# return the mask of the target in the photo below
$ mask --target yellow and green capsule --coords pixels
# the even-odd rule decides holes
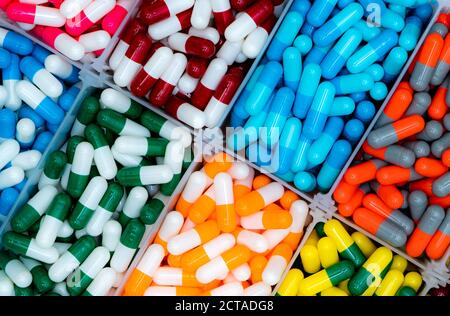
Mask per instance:
[[[323,268],[327,268],[339,262],[339,257],[337,249],[335,244],[333,240],[329,237],[323,237],[317,242],[317,247],[321,265]]]
[[[407,267],[408,263],[406,259],[399,255],[394,255],[392,262],[391,268],[389,269],[393,270],[397,270],[402,273],[404,273]]]
[[[347,292],[343,290],[338,287],[333,287],[326,289],[321,292],[320,295],[321,296],[348,296],[348,294]]]
[[[300,281],[299,288],[299,295],[304,296],[312,296],[327,289],[331,287],[336,286],[341,282],[349,278],[351,278],[354,272],[354,265],[351,261],[347,260],[343,260],[326,269],[320,271]]]
[[[314,230],[313,230],[310,235],[306,242],[305,241],[305,245],[309,245],[316,246],[318,242],[319,238],[319,237],[316,231]]]
[[[359,296],[363,294],[369,287],[380,279],[383,271],[390,265],[393,256],[392,251],[385,247],[380,247],[374,252],[357,272],[351,279],[348,284],[348,288],[350,292],[353,296]]]
[[[361,251],[354,241],[339,221],[335,219],[332,219],[325,223],[324,230],[327,236],[333,239],[334,242],[341,257],[349,260],[353,263],[356,268],[358,268],[363,265],[363,264],[366,259]]]
[[[360,249],[366,258],[369,258],[372,254],[377,248],[374,244],[367,236],[360,232],[353,232],[351,236],[354,241],[356,244]]]
[[[375,293],[376,296],[395,296],[395,295],[402,285],[404,278],[403,273],[398,270],[394,269],[391,269],[386,275],[383,279],[383,280],[377,289]]]
[[[304,278],[303,272],[299,269],[291,269],[286,275],[285,279],[284,279],[279,288],[276,294],[276,296],[297,296],[300,281]]]
[[[420,288],[422,284],[423,280],[421,276],[418,272],[412,271],[413,272],[409,272],[405,275],[404,280],[402,286],[398,291],[396,295],[399,296],[416,296],[418,291]]]
[[[321,264],[318,250],[315,246],[309,245],[305,245],[300,251],[300,257],[304,271],[309,274],[313,274],[317,272],[321,269]]]
[[[377,276],[374,281],[368,288],[361,296],[373,296],[388,272],[390,271],[391,263],[392,265],[392,259],[391,261],[381,273],[380,276]]]

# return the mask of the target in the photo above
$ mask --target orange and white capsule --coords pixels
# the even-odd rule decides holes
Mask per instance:
[[[236,241],[233,235],[226,233],[228,234],[222,234],[211,240],[203,245],[196,248],[182,255],[181,260],[181,265],[184,270],[190,272],[196,271],[199,267],[207,263],[216,257],[220,255],[226,251],[230,249],[235,245]]]
[[[232,275],[234,276],[236,280],[243,282],[249,280],[251,276],[251,270],[249,265],[247,264],[249,263],[244,263],[231,271]]]
[[[289,233],[283,242],[290,246],[293,251],[296,250],[302,236],[304,227],[308,214],[309,208],[306,202],[301,200],[298,200],[293,202],[290,208],[290,213],[292,217],[292,223],[289,229]]]
[[[125,285],[123,296],[142,296],[147,288],[149,287],[152,282],[152,279],[156,271],[161,264],[164,257],[164,250],[162,246],[158,244],[153,244],[148,248],[135,269],[133,271],[131,275],[128,279]]]
[[[174,287],[170,286],[151,286],[145,291],[144,296],[197,296],[201,294],[201,290],[199,288],[183,287],[178,286]]]
[[[169,239],[167,246],[169,253],[176,255],[180,255],[200,245],[201,245],[218,236],[220,232],[216,222],[212,220],[206,222],[198,225],[192,229],[182,233]]]
[[[236,214],[234,208],[233,185],[231,176],[227,173],[219,173],[214,179],[214,184],[216,192],[216,202],[217,222],[220,230],[224,232],[232,232],[236,227]]]
[[[154,243],[157,243],[163,246],[163,247],[167,252],[167,243],[169,239],[177,235],[180,231],[184,223],[184,219],[181,213],[177,211],[172,211],[167,214],[155,239]]]
[[[241,226],[246,229],[284,229],[289,228],[293,221],[292,217],[290,213],[284,210],[267,210],[258,212],[248,216],[241,217]]]
[[[248,168],[249,171],[247,177],[246,177],[242,179],[236,179],[234,182],[233,190],[235,199],[237,199],[246,194],[250,192],[252,188],[252,184],[254,177],[255,172],[253,168]]]
[[[251,285],[244,289],[244,296],[270,296],[272,290],[271,286],[261,281]]]
[[[198,198],[189,209],[188,219],[195,223],[199,224],[205,222],[215,210],[216,205],[215,185],[211,185],[205,193]]]
[[[176,205],[175,209],[181,213],[185,217],[187,216],[189,209],[192,205],[202,194],[206,188],[208,183],[206,175],[202,172],[196,170],[190,177]]]
[[[226,172],[235,180],[242,180],[247,178],[250,172],[250,168],[246,163],[237,161],[239,162],[233,162],[231,168]]]
[[[190,272],[184,271],[183,269],[174,267],[170,267],[164,266],[166,267],[159,267],[155,272],[153,278],[153,282],[156,284],[166,286],[172,286],[195,287],[199,287],[203,285],[197,281],[194,274]]]
[[[251,259],[249,263],[252,272],[251,277],[251,281],[252,283],[256,283],[262,280],[262,274],[266,266],[268,261],[267,258],[262,255],[257,255]]]
[[[203,293],[202,295],[205,296],[241,296],[244,294],[244,290],[243,286],[241,282],[231,282],[226,284],[225,284],[209,291]]]
[[[203,265],[196,271],[196,277],[198,281],[205,284],[210,282],[216,279],[222,275],[232,270],[249,261],[251,254],[250,250],[246,247],[242,245],[236,245],[236,246],[226,251],[222,254]]]
[[[250,215],[259,211],[268,205],[278,200],[282,197],[284,193],[284,189],[282,185],[276,182],[271,183],[247,194],[236,200],[235,207],[237,213],[241,216],[246,216]]]
[[[276,284],[280,281],[281,277],[291,258],[293,253],[291,248],[286,244],[282,243],[274,249],[262,274],[262,280],[267,284],[272,286]]]
[[[227,172],[232,166],[233,158],[229,155],[225,153],[221,152],[222,153],[215,154],[214,156],[205,158],[207,162],[201,170],[203,172],[211,179],[211,183],[214,178],[218,173],[223,172]]]
[[[243,229],[238,227],[233,233],[236,238],[237,243],[245,246],[255,253],[265,253],[268,249],[268,242],[264,236],[253,231]]]

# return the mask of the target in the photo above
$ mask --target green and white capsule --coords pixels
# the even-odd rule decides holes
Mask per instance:
[[[36,243],[40,246],[44,248],[51,247],[54,243],[57,237],[59,231],[63,225],[64,221],[68,215],[72,205],[71,197],[64,193],[60,193],[56,195],[43,218],[40,223],[40,227],[37,233],[36,238]]]
[[[125,136],[121,136],[116,139],[114,146],[116,150],[123,154],[135,156],[148,156],[153,157],[160,156],[164,156],[169,140],[162,138],[151,138],[141,137]]]
[[[55,242],[53,246],[58,252],[59,256],[60,256],[66,252],[72,245],[71,243],[63,242]]]
[[[117,167],[113,155],[101,128],[94,124],[91,124],[86,127],[85,131],[85,135],[88,141],[93,145],[94,149],[94,161],[100,175],[106,179],[109,180],[113,179],[117,173]]]
[[[84,138],[80,136],[73,136],[66,142],[65,147],[66,147],[65,151],[67,158],[67,163],[65,167],[61,177],[60,184],[63,189],[63,190],[67,191],[68,181],[71,169],[76,148],[80,143],[84,141]],[[60,150],[64,151],[63,149]]]
[[[98,236],[103,232],[103,228],[107,221],[111,219],[112,216],[119,204],[124,194],[123,188],[118,184],[114,183],[110,183],[98,206],[87,224],[86,229],[87,233],[92,236]]]
[[[157,193],[150,201],[150,202],[145,205],[142,210],[140,216],[141,221],[145,224],[147,225],[151,225],[155,223],[164,208],[168,203],[170,198],[170,196],[166,196],[160,193]]]
[[[61,282],[67,278],[82,262],[84,262],[89,255],[93,251],[96,246],[96,241],[94,237],[90,236],[83,236],[78,240],[56,261],[50,268],[48,274],[51,280],[57,283]]]
[[[57,233],[57,237],[60,238],[68,238],[72,236],[74,232],[74,230],[70,225],[68,221],[69,220],[64,220],[63,223]]]
[[[144,187],[138,186],[131,189],[128,196],[123,209],[120,214],[119,221],[121,225],[126,225],[130,219],[137,218],[140,216],[142,209],[147,201],[148,197],[148,191]]]
[[[100,103],[103,109],[110,109],[122,114],[132,119],[137,119],[141,115],[142,111],[142,106],[130,98],[123,94],[111,88],[103,90],[100,97]]]
[[[157,114],[150,111],[145,111],[141,116],[140,120],[141,124],[147,128],[152,132],[156,133],[160,136],[166,139],[171,140],[180,140],[185,148],[190,146],[192,143],[192,135],[186,127],[178,126],[173,123],[165,118]]]
[[[82,294],[97,275],[104,267],[108,262],[110,258],[110,253],[105,247],[99,246],[92,251],[86,259],[67,279],[67,289],[71,296],[77,296]]]
[[[30,228],[33,224],[39,220],[41,216],[45,213],[48,208],[56,195],[58,191],[55,187],[51,186],[45,186],[36,193],[21,209],[11,220],[11,225],[13,230],[17,232],[24,232]]]
[[[91,179],[89,183],[79,199],[72,213],[69,218],[69,223],[74,230],[80,230],[86,227],[86,226],[100,202],[108,187],[108,182],[102,177],[98,176]]]
[[[76,240],[77,239],[79,239],[83,237],[83,236],[87,236],[88,235],[86,229],[84,228],[80,230],[76,230],[75,233]]]
[[[117,273],[111,267],[106,267],[101,270],[94,279],[89,285],[86,290],[81,296],[106,296],[114,285],[116,281],[117,277]]]
[[[56,284],[52,292],[55,293],[60,296],[70,296],[70,295],[67,290],[66,284],[65,282],[61,282]]]
[[[55,247],[43,248],[38,245],[35,240],[30,237],[19,234],[12,231],[9,231],[4,234],[2,239],[4,247],[9,250],[16,254],[26,256],[44,263],[51,264],[55,263],[58,260],[59,254]]]
[[[48,185],[56,186],[58,183],[64,171],[65,167],[67,163],[67,156],[64,152],[60,151],[55,151],[49,155],[46,161],[43,172],[41,175],[38,185],[38,188],[41,189],[45,186]]]
[[[120,239],[122,232],[122,225],[118,222],[115,220],[110,220],[104,225],[102,233],[102,246],[106,247],[110,252],[114,252],[116,248],[120,241]]]
[[[100,111],[97,116],[97,123],[101,126],[109,129],[115,133],[121,136],[129,136],[146,137],[150,137],[150,133],[147,128],[139,124],[112,110],[106,109]]]
[[[117,246],[111,259],[110,265],[115,271],[120,272],[124,272],[128,267],[141,241],[145,231],[145,226],[137,219],[132,219],[127,225],[121,236],[119,243]]]
[[[167,183],[171,181],[173,177],[173,171],[169,166],[165,165],[156,165],[152,166],[134,167],[124,168],[119,171],[117,175],[117,179],[120,184],[124,186],[141,186],[146,185]]]
[[[31,287],[22,288],[15,285],[14,286],[14,290],[15,296],[19,296],[28,297],[36,295]]]
[[[81,196],[89,181],[89,177],[94,156],[94,148],[90,143],[86,142],[82,142],[76,147],[70,172],[68,181],[67,192],[74,198],[78,198]]]
[[[94,96],[89,96],[83,101],[79,111],[72,128],[71,132],[71,136],[83,136],[86,126],[90,124],[95,121],[97,113],[100,111],[100,104],[97,98],[93,97]]]
[[[124,167],[135,167],[140,166],[147,165],[149,164],[143,157],[124,154],[120,152],[116,149],[115,145],[111,146],[111,151],[115,160]]]
[[[170,141],[168,145],[167,146],[164,157],[164,165],[165,165],[169,166],[174,174],[180,174],[182,170],[183,163],[185,152],[183,145],[180,141]]]
[[[26,267],[31,273],[33,279],[32,283],[39,293],[46,293],[54,288],[55,284],[48,276],[48,272],[46,268],[39,262],[33,259],[26,258],[22,256],[20,259]]]
[[[24,288],[30,286],[33,278],[31,273],[23,263],[18,259],[4,252],[0,252],[0,268],[5,271],[5,272],[8,277],[16,286]]]
[[[0,270],[0,296],[15,296],[14,289],[14,284],[8,277],[4,271]]]

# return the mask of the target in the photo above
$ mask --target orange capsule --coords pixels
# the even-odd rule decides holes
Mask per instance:
[[[427,112],[430,117],[435,120],[441,120],[445,115],[447,111],[446,97],[448,89],[447,85],[445,85],[445,81],[437,90],[435,94],[429,107]]]
[[[379,183],[383,185],[399,184],[403,182],[407,182],[417,180],[421,178],[421,176],[417,174],[413,168],[404,168],[396,166],[387,166],[381,168],[377,171],[376,178]]]
[[[344,176],[345,181],[350,184],[354,185],[358,185],[369,181],[375,179],[378,169],[386,165],[384,161],[376,159],[372,159],[359,164],[353,166],[348,169]]]
[[[412,192],[418,190],[422,191],[428,196],[433,196],[432,185],[434,181],[434,179],[428,178],[426,179],[425,179],[413,182],[409,185],[409,191]]]
[[[253,181],[253,189],[256,190],[262,187],[267,185],[272,182],[270,178],[268,176],[264,175],[259,175],[255,177]]]
[[[388,206],[393,209],[397,209],[401,207],[402,206],[404,202],[404,198],[402,193],[401,192],[396,186],[392,185],[382,185],[377,182],[372,182],[371,185],[372,188],[376,193],[381,200]]]
[[[349,217],[353,215],[354,210],[361,206],[363,198],[365,194],[365,192],[360,189],[358,189],[353,195],[349,201],[345,203],[338,204],[338,213],[345,217]]]
[[[270,211],[285,210],[282,207],[274,203],[272,203],[263,208],[263,211]]]
[[[288,190],[287,189],[279,201],[282,207],[287,210],[290,209],[292,203],[295,201],[300,199],[298,195],[292,191]]]
[[[205,159],[207,162],[204,166],[203,170],[210,179],[213,179],[217,174],[221,172],[225,172],[232,167],[233,158],[229,155],[223,152],[217,154],[212,157]]]
[[[262,273],[264,270],[266,266],[268,261],[266,257],[262,255],[256,255],[251,259],[249,263],[251,271],[251,281],[253,284],[258,282],[262,280]]]
[[[450,168],[450,149],[448,149],[444,151],[442,155],[442,162],[446,167]]]
[[[447,14],[445,13],[440,13],[437,18],[436,23],[440,23],[443,24],[448,27],[447,20]]]
[[[349,184],[344,180],[342,180],[338,185],[333,193],[333,197],[337,203],[344,204],[350,202],[351,200],[358,188],[358,185]]]
[[[425,177],[431,178],[434,177],[438,177],[442,175],[448,171],[448,167],[446,166],[439,160],[424,157],[417,160],[414,167],[416,172],[421,175]]]
[[[202,292],[210,291],[211,290],[218,287],[223,282],[220,280],[213,280],[213,281],[203,286],[201,289]]]

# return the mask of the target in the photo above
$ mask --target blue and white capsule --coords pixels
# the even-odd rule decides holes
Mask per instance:
[[[32,41],[24,36],[9,30],[0,27],[0,46],[6,49],[12,53],[20,55],[30,55],[33,49],[33,45]]]
[[[18,96],[16,92],[16,85],[18,81],[22,79],[22,75],[20,71],[19,64],[20,60],[18,56],[12,53],[11,58],[11,62],[7,68],[3,69],[2,73],[3,85],[6,90],[8,95],[5,104],[5,106],[13,111],[18,110],[22,104],[21,100]],[[1,27],[0,32],[1,34]]]

